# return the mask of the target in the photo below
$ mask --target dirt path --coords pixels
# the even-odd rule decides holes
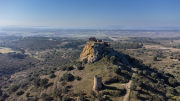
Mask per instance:
[[[133,80],[128,80],[130,81],[126,84],[122,84],[124,87],[125,85],[126,91],[126,95],[124,97],[123,101],[128,101],[129,96],[130,92],[130,88],[132,81]],[[134,68],[132,68],[133,73],[132,77],[134,77],[136,72],[136,69]]]

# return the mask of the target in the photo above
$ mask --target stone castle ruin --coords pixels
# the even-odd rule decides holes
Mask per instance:
[[[109,42],[105,42],[102,40],[98,40],[94,37],[90,37],[88,42],[86,44],[82,52],[81,52],[79,60],[82,61],[84,60],[82,59],[87,59],[88,61],[86,62],[91,63],[92,63],[101,59],[103,54],[105,55],[103,56],[107,55],[111,56],[115,56],[117,61],[119,61],[127,65],[129,65],[130,68],[132,66],[129,64],[129,60],[128,58],[130,57],[125,56],[123,53],[116,51],[111,47],[110,48],[110,44]]]
[[[98,90],[102,89],[102,77],[98,77],[96,74],[94,77],[94,83],[93,90],[97,90],[98,88]]]

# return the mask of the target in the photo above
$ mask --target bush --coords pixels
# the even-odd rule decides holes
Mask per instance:
[[[17,91],[16,94],[18,96],[22,95],[23,94],[25,93],[22,91]]]
[[[143,70],[143,74],[146,75],[147,73],[147,71],[145,70]]]
[[[85,97],[81,95],[80,97],[79,95],[79,100],[82,101],[86,100],[85,99]]]
[[[62,93],[66,94],[68,91],[68,90],[65,86],[62,90]]]
[[[176,87],[175,88],[178,93],[180,93],[180,86]]]
[[[153,59],[155,62],[157,60],[157,56],[154,56]]]
[[[168,79],[168,80],[171,85],[175,86],[177,82],[176,79],[175,79],[171,77]]]
[[[113,71],[118,74],[122,73],[121,72],[121,69],[118,67],[113,67]]]
[[[130,89],[133,90],[135,90],[137,86],[133,83],[133,85],[132,83]]]
[[[62,97],[62,101],[69,101],[70,99],[70,97],[65,95]]]
[[[110,58],[110,62],[113,63],[115,63],[116,57],[115,56],[111,56]]]
[[[155,78],[156,78],[157,74],[153,72],[152,74],[151,72],[151,76]]]
[[[63,77],[66,81],[73,81],[74,80],[74,76],[70,73],[65,73],[64,72]]]
[[[42,86],[44,86],[48,83],[49,79],[45,78],[43,79],[41,79],[40,84]]]
[[[102,95],[103,97],[102,93],[98,93],[97,98],[99,101],[103,100],[103,98]]]
[[[51,78],[53,78],[57,76],[53,73],[48,76]]]
[[[84,60],[83,58],[82,64],[86,64],[88,60],[86,57]]]
[[[13,92],[17,91],[19,88],[19,86],[18,85],[14,85],[10,87],[10,91]]]
[[[75,76],[76,81],[77,80],[81,80],[81,77],[77,76]]]
[[[70,71],[74,68],[71,66],[67,66],[66,69],[66,71]]]
[[[90,93],[90,94],[94,96],[95,98],[96,95],[96,91],[95,93],[92,89]]]
[[[180,97],[178,97],[177,96],[176,101],[180,101]]]
[[[54,93],[53,91],[53,96],[56,97],[60,97],[62,93],[62,90],[60,89],[55,89]]]
[[[29,97],[30,93],[28,91],[26,94],[26,97]]]
[[[62,81],[61,84],[63,86],[65,86],[67,83],[64,81]]]
[[[142,70],[138,70],[138,74],[141,75],[142,75]]]
[[[134,93],[133,93],[136,98],[138,98],[140,94],[139,93],[138,91],[134,91]]]
[[[62,78],[61,76],[59,80],[60,82],[64,80],[63,76]]]

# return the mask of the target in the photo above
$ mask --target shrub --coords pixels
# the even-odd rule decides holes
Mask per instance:
[[[70,97],[65,95],[62,97],[62,101],[69,101],[70,99]]]
[[[41,78],[40,84],[41,86],[45,86],[48,82],[49,80],[46,78],[42,79]]]
[[[145,70],[143,70],[143,74],[146,75],[147,73],[147,71]]]
[[[53,73],[48,76],[51,78],[53,78],[57,76]]]
[[[136,98],[138,98],[140,94],[139,93],[138,91],[134,91],[134,93],[133,93]]]
[[[81,95],[80,97],[79,95],[79,100],[82,101],[86,100],[85,99],[85,97]]]
[[[74,68],[71,66],[67,66],[66,69],[68,71],[70,71]]]
[[[111,56],[110,58],[110,62],[113,63],[115,63],[116,57],[115,56]]]
[[[175,88],[178,93],[180,93],[180,86],[176,87]]]
[[[77,63],[76,66],[78,70],[81,70],[82,68],[82,64],[81,63]]]
[[[171,85],[175,86],[177,82],[176,79],[175,79],[171,77],[168,79],[168,80]]]
[[[59,80],[60,82],[64,80],[63,76],[62,78],[61,76]]]
[[[66,65],[62,66],[61,69],[62,71],[66,70],[67,65],[66,67]]]
[[[88,60],[86,57],[84,60],[83,58],[82,64],[86,64]]]
[[[155,62],[157,60],[157,56],[154,56],[153,59]]]
[[[63,86],[65,86],[67,84],[64,80],[61,84]]]
[[[65,94],[68,92],[67,86],[66,88],[65,86],[62,90],[62,93]]]
[[[95,98],[93,97],[91,97],[90,101],[95,101]]]
[[[118,67],[113,67],[113,71],[118,74],[122,73],[121,72],[121,69]]]
[[[26,94],[26,97],[29,97],[30,93],[28,91]]]
[[[141,75],[142,75],[142,70],[138,70],[138,74]]]
[[[133,85],[132,83],[130,89],[133,90],[135,90],[137,86],[133,83]]]
[[[54,97],[58,97],[59,96],[60,97],[62,93],[62,90],[60,89],[55,89],[55,92],[54,90],[53,95]]]
[[[73,81],[74,80],[74,76],[70,73],[65,73],[64,72],[63,77],[66,81]]]
[[[180,97],[178,97],[177,96],[176,101],[180,101]]]
[[[25,93],[22,91],[17,91],[16,94],[18,96],[22,95],[23,94]]]
[[[105,58],[108,62],[110,60],[110,56],[108,55],[106,55]]]
[[[152,74],[151,72],[151,76],[155,78],[156,78],[157,74],[153,72]]]
[[[82,79],[78,76],[75,76],[76,81],[77,80],[81,80]]]
[[[95,93],[92,89],[90,93],[90,94],[94,96],[95,98],[96,95],[96,91]]]
[[[103,100],[103,98],[102,95],[103,97],[102,93],[98,93],[97,98],[99,101]]]
[[[13,92],[17,91],[19,88],[19,86],[18,85],[14,85],[10,87],[10,91]]]

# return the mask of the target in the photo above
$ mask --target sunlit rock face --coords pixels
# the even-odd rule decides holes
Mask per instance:
[[[83,50],[81,54],[80,55],[80,61],[81,61],[86,58],[88,59],[88,63],[91,63],[100,59],[103,51],[104,45],[104,43],[102,42],[98,42],[90,41],[86,43],[86,45]]]

